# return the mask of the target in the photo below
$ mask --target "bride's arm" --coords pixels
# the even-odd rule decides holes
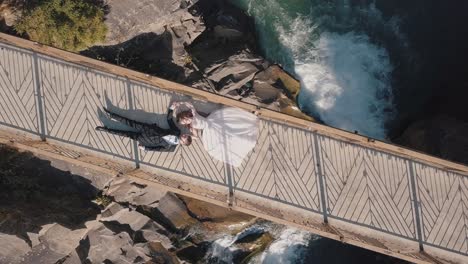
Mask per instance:
[[[192,138],[199,138],[199,129],[194,128],[191,126],[189,127],[191,134]]]

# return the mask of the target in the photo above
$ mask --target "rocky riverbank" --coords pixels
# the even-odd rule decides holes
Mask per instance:
[[[155,187],[142,184],[120,174],[113,176],[100,175],[74,168],[75,174],[57,169],[62,166],[59,161],[51,162],[34,157],[31,153],[21,152],[0,144],[0,227],[0,263],[19,264],[39,263],[56,264],[109,263],[143,263],[147,264],[196,263],[228,264],[235,263],[306,263],[316,260],[320,262],[331,260],[335,263],[342,263],[352,251],[358,258],[356,263],[406,263],[392,258],[316,236],[306,232],[289,228],[187,197],[177,195]],[[331,252],[328,247],[335,248]]]
[[[220,236],[220,232],[236,234],[257,221],[253,217],[186,197],[181,197],[167,191],[139,184],[123,176],[117,176],[112,179],[100,190],[84,177],[59,170],[51,166],[49,162],[37,158],[28,153],[22,153],[0,144],[0,186],[2,190],[0,208],[0,263],[180,263],[184,261],[191,263],[207,263],[207,253],[215,239]],[[245,235],[232,244],[242,245],[236,256],[236,263],[240,263],[248,258],[252,257],[271,242],[271,236],[263,231]]]

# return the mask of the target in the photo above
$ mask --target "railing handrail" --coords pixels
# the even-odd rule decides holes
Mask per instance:
[[[49,56],[68,62],[91,68],[105,72],[125,77],[132,80],[148,84],[159,88],[165,90],[182,93],[202,100],[240,108],[250,111],[258,111],[260,117],[264,119],[271,120],[305,129],[323,135],[350,143],[385,152],[424,163],[429,163],[434,166],[445,170],[468,176],[468,166],[458,163],[446,160],[404,147],[363,136],[346,131],[310,121],[291,116],[265,108],[260,108],[252,104],[240,101],[224,96],[215,94],[152,76],[116,65],[86,57],[81,55],[27,40],[6,34],[0,32],[0,42],[1,42]]]

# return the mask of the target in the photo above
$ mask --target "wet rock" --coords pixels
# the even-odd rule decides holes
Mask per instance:
[[[404,131],[402,135],[393,141],[404,146],[405,146],[446,159],[461,163],[468,164],[468,139],[466,135],[468,135],[468,123],[456,119],[451,117],[439,115],[434,117],[418,121],[413,123]]]
[[[161,264],[176,264],[180,263],[180,262],[174,254],[168,251],[161,243],[157,242],[151,242],[147,244],[147,248],[148,248],[152,259],[152,263]]]
[[[197,245],[195,244],[184,247],[176,251],[176,254],[179,259],[186,261],[190,263],[196,263],[202,260],[205,256],[208,250],[211,243],[207,242],[204,242]]]
[[[313,118],[301,112],[297,105],[297,97],[301,88],[300,82],[278,65],[272,65],[255,75],[253,82],[252,97],[262,106],[273,110],[281,112],[304,119],[314,121]]]
[[[233,253],[233,263],[248,263],[249,260],[258,254],[262,252],[271,244],[274,239],[270,233],[264,232],[266,233],[253,233],[252,235],[246,236],[236,241],[235,244],[237,249]]]

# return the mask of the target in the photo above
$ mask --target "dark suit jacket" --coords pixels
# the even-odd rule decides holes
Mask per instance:
[[[155,124],[151,125],[151,131],[146,131],[147,136],[151,137],[151,144],[147,145],[144,145],[146,150],[150,151],[171,152],[175,151],[177,145],[170,144],[162,138],[163,136],[172,135],[180,137],[181,133],[180,129],[177,127],[172,118],[173,110],[169,109],[167,115],[167,121],[169,125],[169,129],[163,129]]]

